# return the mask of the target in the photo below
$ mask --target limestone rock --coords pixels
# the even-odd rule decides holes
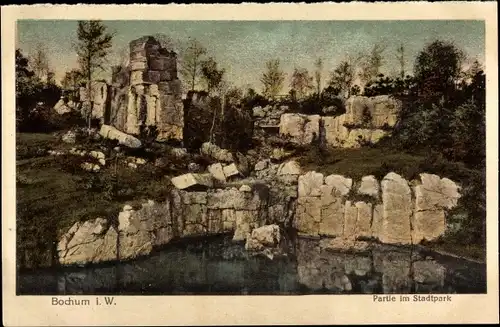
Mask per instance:
[[[62,115],[68,113],[72,111],[72,108],[61,98],[56,104],[53,109],[59,114]]]
[[[174,177],[171,180],[174,185],[177,189],[184,189],[195,186],[208,187],[208,188],[213,187],[213,180],[211,174],[203,174],[190,173]]]
[[[321,188],[321,220],[319,228],[320,235],[333,236],[342,236],[344,228],[344,213],[345,209],[344,204],[344,197],[340,195],[338,191],[331,185],[323,185]]]
[[[241,210],[237,210],[235,213],[236,222],[235,220],[235,231],[233,237],[233,241],[241,241],[246,240],[249,235],[252,229],[252,225],[256,226],[255,225],[257,220],[257,211]]]
[[[415,212],[412,221],[413,231],[412,235],[414,243],[419,243],[424,239],[431,241],[444,234],[446,227],[445,210],[450,209],[457,205],[458,199],[460,198],[459,187],[456,183],[446,178],[442,179],[436,175],[424,173],[420,174],[421,184],[414,186],[415,200]]]
[[[269,166],[269,161],[267,158],[266,160],[262,160],[256,163],[254,170],[257,171],[261,171],[265,169]]]
[[[298,193],[299,197],[317,197],[321,196],[321,187],[323,184],[324,179],[323,174],[311,171],[303,175],[299,176],[298,181]]]
[[[242,185],[239,189],[240,192],[252,192],[252,188],[248,185],[244,184],[245,185]]]
[[[258,106],[253,108],[253,116],[256,117],[261,117],[261,118],[266,116],[267,111],[262,108],[261,106]]]
[[[114,260],[117,260],[117,232],[113,227],[109,227],[107,220],[102,218],[95,218],[97,219],[84,222],[78,222],[74,224],[67,233],[63,235],[59,242],[57,247],[60,265],[95,263]]]
[[[321,198],[315,197],[299,196],[297,202],[297,206],[296,213],[294,221],[294,226],[297,230],[299,234],[303,235],[314,236],[318,236],[321,218]]]
[[[381,242],[392,244],[412,244],[410,222],[412,214],[412,210],[411,191],[407,181],[399,175],[393,172],[389,172],[383,179],[381,184],[382,188],[382,223],[379,232],[379,238]]]
[[[223,167],[221,163],[215,163],[209,166],[208,165],[208,170],[211,175],[217,180],[224,182],[226,181],[226,175],[224,174]]]
[[[361,184],[358,190],[358,194],[371,196],[372,197],[376,199],[379,197],[380,188],[379,184],[377,180],[374,175],[368,175],[370,176],[366,176],[362,177]]]
[[[223,167],[223,172],[227,179],[228,178],[233,176],[237,176],[241,174],[237,167],[235,163],[233,163],[229,165]]]
[[[297,144],[305,145],[310,144],[314,141],[318,141],[320,134],[320,123],[321,117],[318,115],[306,115],[290,113],[282,114],[280,121],[279,127],[280,135],[284,136],[289,137],[290,141]]]
[[[336,117],[322,117],[324,134],[325,143],[328,145],[338,147],[342,147],[348,138],[349,134],[349,130],[344,125],[346,114],[341,115]]]
[[[247,238],[245,246],[246,250],[253,254],[263,254],[272,260],[276,255],[281,255],[285,253],[281,247],[282,243],[282,238],[280,229],[278,225],[266,225],[252,230],[250,237]]]
[[[348,195],[352,187],[353,182],[351,178],[347,178],[341,175],[337,175],[333,174],[328,176],[325,179],[325,184],[331,186],[335,189],[343,196]]]
[[[367,238],[372,236],[371,224],[372,222],[372,203],[366,203],[362,201],[355,202],[355,206],[357,209],[357,215],[356,228],[355,233],[356,237],[363,237]]]
[[[301,168],[298,162],[292,160],[285,163],[280,164],[280,165],[278,169],[278,176],[289,175],[300,175],[301,173]]]
[[[91,157],[98,159],[105,159],[105,157],[104,153],[103,153],[99,151],[91,151],[90,154]]]
[[[99,134],[104,138],[107,138],[113,140],[117,140],[121,144],[128,147],[133,148],[139,148],[143,145],[140,140],[132,136],[120,131],[112,126],[102,124]]]

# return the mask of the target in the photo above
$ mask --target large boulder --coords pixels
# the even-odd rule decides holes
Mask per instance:
[[[112,126],[102,124],[99,134],[104,138],[113,140],[117,140],[121,144],[130,148],[140,148],[142,145],[141,141],[133,136],[120,131]]]
[[[283,235],[282,237],[280,227],[277,225],[266,225],[261,227],[253,229],[250,236],[246,239],[245,249],[250,253],[254,255],[258,254],[262,254],[266,256],[272,260],[275,256],[285,254]]]
[[[206,174],[189,173],[174,177],[171,180],[173,184],[176,188],[181,190],[186,189],[192,187],[199,187],[208,188],[213,187],[213,178],[211,174]]]
[[[412,215],[412,207],[413,207],[410,187],[407,180],[393,172],[389,172],[383,179],[381,183],[382,187],[382,223],[379,229],[379,240],[384,243],[397,244],[412,244],[411,231],[411,224],[410,220]]]
[[[117,250],[117,240],[118,234],[116,230],[110,226],[107,220],[103,218],[96,218],[96,219],[83,222],[76,222],[61,238],[58,243],[57,250],[58,250],[59,264],[65,265],[95,263],[116,260],[118,255]]]
[[[321,117],[318,115],[306,115],[300,114],[288,113],[281,116],[279,127],[279,134],[289,138],[291,142],[301,145],[306,145],[310,144],[314,141],[318,141],[320,136],[320,123]]]
[[[461,196],[459,192],[460,188],[456,183],[446,178],[441,178],[437,175],[422,173],[420,177],[421,182],[414,187],[415,199],[415,212],[412,218],[412,225],[413,229],[412,234],[414,244],[425,240],[432,241],[444,234],[446,227],[446,221],[445,216],[446,210],[450,209],[456,206],[459,198]]]

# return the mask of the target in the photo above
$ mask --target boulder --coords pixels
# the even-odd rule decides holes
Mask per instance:
[[[245,185],[242,185],[239,189],[240,192],[252,192],[252,188],[248,185],[244,184]]]
[[[117,239],[118,235],[115,229],[111,227],[106,219],[102,218],[96,218],[96,219],[83,222],[76,222],[61,238],[58,243],[57,249],[60,264],[65,265],[94,263],[117,260]]]
[[[340,195],[344,196],[348,195],[352,187],[353,182],[351,178],[347,178],[341,175],[337,175],[333,174],[328,176],[325,179],[325,184],[328,185],[332,186]]]
[[[112,126],[102,124],[99,134],[104,138],[107,138],[113,140],[117,140],[121,144],[130,148],[139,148],[143,145],[140,140],[130,135],[120,131]]]
[[[221,163],[216,163],[209,166],[208,165],[208,170],[211,175],[217,180],[224,182],[226,181],[226,176],[224,173],[223,167]]]
[[[412,206],[411,191],[408,183],[403,177],[393,172],[389,172],[383,179],[381,183],[382,189],[382,223],[379,229],[379,239],[382,243],[397,244],[412,244],[412,239],[411,234],[410,221],[412,214]]]
[[[290,175],[300,175],[301,173],[301,168],[298,162],[292,160],[285,163],[280,164],[277,175],[279,176]]]
[[[235,163],[233,163],[229,165],[223,167],[223,172],[226,177],[227,178],[240,175],[241,174],[237,167]]]
[[[259,227],[252,230],[250,237],[247,238],[245,246],[245,249],[252,254],[262,254],[266,256],[272,260],[276,256],[285,254],[283,247],[283,243],[280,228],[278,225],[267,225],[265,226]]]
[[[323,184],[324,179],[322,174],[314,171],[310,171],[303,175],[299,176],[298,181],[298,197],[317,197],[321,196],[321,187]]]
[[[105,159],[105,157],[104,153],[103,153],[99,151],[91,151],[90,154],[91,157],[98,159]]]
[[[174,177],[171,180],[174,185],[177,189],[185,189],[196,186],[200,186],[206,188],[213,187],[213,180],[211,174],[206,174],[189,173]]]
[[[454,182],[446,178],[441,178],[437,175],[422,173],[420,177],[421,182],[414,187],[415,201],[414,215],[412,217],[412,225],[413,229],[412,233],[413,241],[416,244],[424,240],[432,241],[444,234],[446,227],[446,221],[445,217],[446,210],[450,209],[456,206],[461,195],[459,194],[460,187]]]
[[[320,134],[320,123],[321,117],[318,115],[306,115],[291,113],[287,113],[282,115],[280,119],[279,130],[280,135],[288,137],[291,142],[301,145],[305,145],[310,144],[314,141],[319,140]]]
[[[253,116],[261,118],[266,116],[267,111],[262,108],[261,106],[258,106],[253,108]]]
[[[58,114],[62,115],[68,113],[72,111],[72,108],[61,98],[55,105],[53,108]]]
[[[254,168],[255,171],[261,171],[265,169],[269,166],[270,160],[268,159],[264,160],[262,160],[256,163],[256,164]]]
[[[374,175],[368,175],[370,176],[366,176],[362,177],[361,183],[359,188],[358,189],[358,194],[363,195],[367,195],[372,197],[376,199],[378,199],[380,190],[380,188],[379,184],[377,180]]]

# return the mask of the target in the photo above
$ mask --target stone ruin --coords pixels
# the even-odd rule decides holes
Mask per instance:
[[[156,126],[158,133],[157,139],[161,141],[172,140],[182,140],[183,136],[184,118],[181,83],[177,76],[177,54],[162,47],[156,39],[150,36],[145,36],[130,42],[130,59],[127,67],[117,66],[113,67],[111,86],[100,80],[92,83],[92,95],[93,99],[89,99],[87,89],[82,86],[80,93],[81,110],[82,114],[88,113],[91,101],[93,100],[92,116],[104,124],[111,125],[128,134],[137,135],[141,132],[141,126]]]

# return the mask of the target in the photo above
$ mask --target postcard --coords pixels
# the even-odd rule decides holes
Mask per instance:
[[[70,5],[2,6],[2,241],[4,324],[10,326],[334,324],[423,323],[498,323],[498,166],[498,67],[496,2],[435,2],[367,3],[311,4]]]

